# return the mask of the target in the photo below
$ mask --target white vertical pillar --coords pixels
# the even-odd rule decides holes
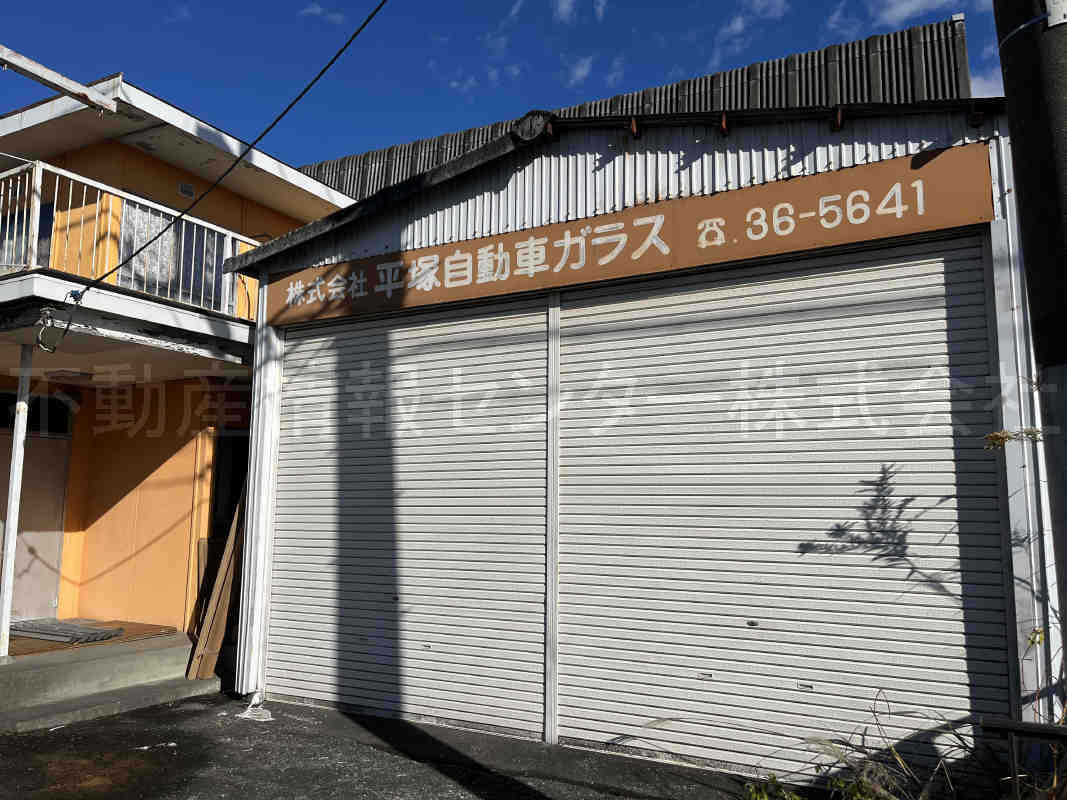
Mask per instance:
[[[4,528],[2,566],[0,570],[0,659],[7,659],[9,652],[10,629],[13,599],[14,566],[16,549],[24,456],[24,448],[27,425],[30,371],[32,363],[33,344],[22,344],[21,351],[17,400],[14,423],[7,501],[7,510]]]
[[[280,417],[280,397],[284,338],[279,330],[271,326],[267,313],[268,275],[263,273],[260,280],[253,359],[253,387],[246,508],[245,537],[242,549],[242,571],[238,642],[236,690],[239,694],[255,694],[263,691],[273,535],[273,513]]]
[[[547,488],[545,634],[544,739],[547,744],[558,744],[558,551],[559,529],[559,423],[560,401],[560,293],[555,291],[549,296],[548,315],[547,424]]]
[[[33,269],[38,267],[38,244],[40,225],[43,172],[41,161],[35,161],[32,170],[32,187],[28,205],[29,211],[29,222],[27,238],[27,269]]]
[[[231,303],[235,295],[234,289],[238,277],[236,273],[223,274],[221,282],[222,292],[222,298],[218,310],[222,313],[230,315],[235,315],[235,307],[231,310]],[[227,234],[224,241],[224,258],[227,259],[231,258],[237,254],[236,240]]]

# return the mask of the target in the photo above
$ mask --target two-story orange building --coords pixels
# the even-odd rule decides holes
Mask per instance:
[[[5,517],[15,400],[20,364],[30,367],[30,395],[14,577],[11,654],[17,662],[53,645],[17,636],[19,621],[58,618],[107,622],[131,632],[172,629],[185,652],[203,575],[229,527],[246,472],[252,324],[259,292],[255,280],[223,273],[223,260],[349,204],[350,198],[255,149],[194,211],[75,304],[72,294],[126,260],[202,193],[245,147],[241,141],[115,75],[91,86],[117,103],[118,113],[103,113],[62,95],[1,115],[0,119],[0,246],[0,401],[0,507]]]

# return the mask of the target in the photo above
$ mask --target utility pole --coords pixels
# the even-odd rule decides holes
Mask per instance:
[[[1046,523],[1051,526],[1056,553],[1045,556],[1055,558],[1058,592],[1047,599],[1053,608],[1060,609],[1067,594],[1067,0],[993,0],[1008,113],[1022,252],[1024,261],[1035,354],[1041,386],[1039,392],[1051,517]],[[1053,626],[1063,621],[1050,619]]]

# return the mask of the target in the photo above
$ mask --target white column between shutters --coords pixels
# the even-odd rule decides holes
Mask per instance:
[[[557,697],[558,675],[557,663],[558,653],[558,603],[559,475],[560,347],[560,293],[554,291],[549,298],[548,310],[547,389],[547,468],[546,517],[546,590],[545,613],[545,701],[544,741],[550,745],[558,742],[558,706]]]
[[[282,333],[268,324],[266,308],[267,285],[265,280],[260,283],[254,344],[254,373],[246,506],[245,537],[243,548],[236,692],[248,695],[263,690],[270,576],[273,533],[272,524],[279,424],[279,399],[284,340]]]

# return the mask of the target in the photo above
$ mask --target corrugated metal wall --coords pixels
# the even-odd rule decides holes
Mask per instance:
[[[835,106],[862,103],[903,103],[971,97],[964,21],[960,19],[940,22],[812,51],[560,109],[556,113],[563,119],[593,119],[597,117]],[[302,171],[359,201],[382,189],[447,162],[507,133],[511,120],[302,167]]]
[[[1008,600],[1003,588],[1004,551],[999,462],[983,449],[982,433],[995,428],[982,240],[970,238],[771,267],[752,268],[562,293],[560,326],[559,729],[561,741],[671,755],[745,771],[793,772],[815,757],[805,739],[842,737],[873,724],[876,699],[884,732],[901,751],[928,760],[940,721],[1010,713]]]
[[[502,159],[379,216],[319,240],[311,251],[296,247],[288,256],[305,266],[439,245],[535,226],[578,219],[678,197],[705,195],[846,168],[995,137],[1002,125],[991,116],[975,127],[965,112],[850,119],[842,131],[832,131],[826,121],[806,120],[739,128],[724,138],[712,126],[652,127],[636,140],[624,130],[592,129],[568,132],[559,140]]]

